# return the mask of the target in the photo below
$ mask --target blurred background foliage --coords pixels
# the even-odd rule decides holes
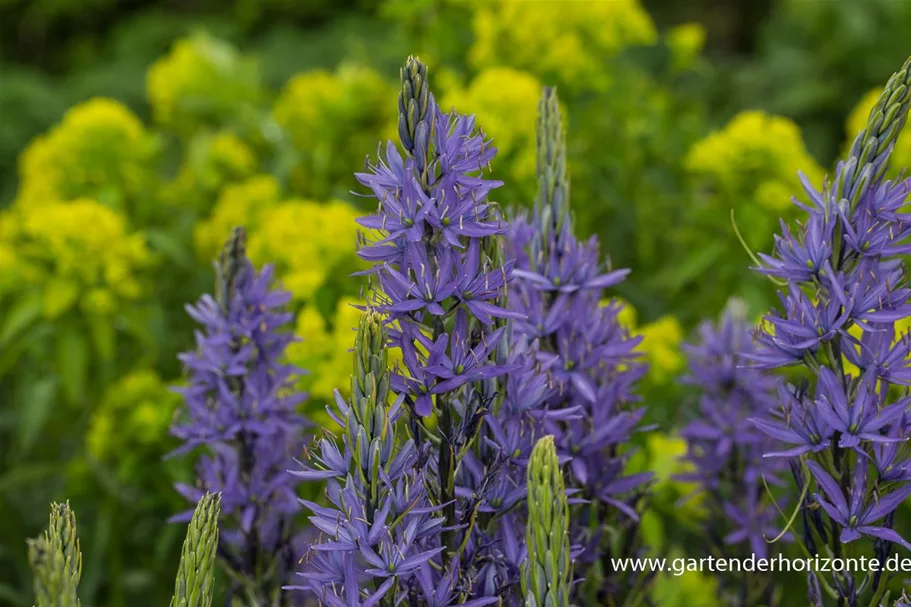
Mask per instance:
[[[80,516],[86,559],[83,597],[86,607],[164,604],[179,549],[180,530],[163,522],[184,505],[170,486],[190,474],[188,461],[161,459],[172,447],[167,430],[179,399],[168,389],[182,380],[175,354],[192,344],[192,326],[182,306],[212,288],[211,259],[232,225],[248,226],[250,254],[256,263],[272,262],[294,297],[299,337],[291,356],[310,371],[300,382],[310,392],[309,413],[319,423],[334,387],[345,389],[360,290],[354,218],[364,209],[353,175],[395,129],[397,69],[406,55],[417,53],[430,65],[432,86],[442,104],[476,116],[500,150],[493,172],[507,183],[496,196],[508,209],[528,205],[534,196],[535,113],[541,84],[557,85],[567,113],[573,206],[582,235],[598,235],[613,265],[634,270],[616,294],[632,304],[625,321],[644,337],[643,349],[653,369],[642,393],[660,430],[646,438],[634,465],[659,472],[654,511],[642,524],[657,550],[686,555],[684,536],[698,518],[698,505],[676,506],[687,488],[669,480],[682,444],[672,435],[691,398],[676,381],[686,366],[679,346],[700,319],[717,316],[731,294],[742,296],[756,316],[771,302],[772,285],[747,272],[750,259],[734,232],[731,215],[749,249],[766,252],[779,219],[793,216],[788,197],[799,192],[798,168],[817,184],[862,122],[882,83],[907,55],[911,1],[694,0],[526,1],[512,0],[0,0],[0,604],[31,606],[23,541],[43,527],[47,502],[70,498]],[[658,583],[661,605],[711,605],[710,578],[692,574]],[[911,135],[899,140],[895,165],[911,164]]]

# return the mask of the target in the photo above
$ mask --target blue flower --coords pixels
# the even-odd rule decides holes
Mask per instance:
[[[911,551],[911,545],[891,528],[873,525],[894,511],[911,493],[911,484],[902,487],[890,493],[878,496],[868,503],[867,466],[862,462],[855,466],[853,480],[847,497],[838,484],[819,464],[811,460],[807,464],[823,493],[813,496],[833,521],[842,527],[840,539],[845,544],[859,539],[862,535],[897,543]]]

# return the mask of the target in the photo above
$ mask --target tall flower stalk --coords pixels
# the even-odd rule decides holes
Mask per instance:
[[[37,607],[79,607],[80,603],[77,592],[82,570],[82,555],[78,538],[76,534],[76,522],[75,515],[67,503],[63,504],[53,503],[51,509],[48,529],[43,536],[28,542],[29,561],[33,571],[33,584]]]
[[[588,589],[605,602],[635,604],[642,599],[651,575],[643,575],[628,580],[610,568],[610,558],[634,556],[638,551],[638,508],[649,474],[623,475],[627,453],[624,446],[644,415],[644,408],[636,407],[635,384],[645,374],[646,366],[638,361],[636,347],[642,338],[630,336],[617,319],[623,307],[615,301],[601,306],[604,290],[623,281],[629,270],[609,270],[601,261],[597,237],[583,243],[576,238],[570,208],[565,136],[556,90],[545,88],[539,107],[538,136],[538,193],[531,218],[519,217],[510,227],[508,252],[516,257],[515,279],[510,286],[510,307],[525,317],[515,321],[515,338],[536,343],[536,359],[545,367],[556,390],[546,408],[575,412],[571,417],[543,420],[543,431],[553,435],[561,457],[570,458],[568,486],[577,493],[572,534],[581,551],[582,574],[588,581]]]
[[[785,283],[779,294],[782,306],[765,317],[756,352],[749,357],[757,368],[804,367],[806,377],[796,386],[783,386],[779,394],[780,410],[775,418],[756,420],[757,427],[786,445],[770,455],[790,458],[795,481],[804,500],[799,504],[802,527],[796,538],[807,552],[833,557],[860,556],[877,557],[883,564],[897,548],[911,549],[911,545],[892,528],[896,507],[911,494],[911,477],[907,444],[910,399],[891,387],[911,385],[911,370],[908,365],[911,341],[908,335],[896,335],[894,322],[911,314],[906,272],[900,256],[911,252],[911,217],[905,208],[911,184],[907,179],[884,181],[895,140],[907,119],[911,97],[911,59],[891,78],[869,116],[866,127],[856,137],[847,158],[838,163],[834,179],[818,190],[803,177],[808,202],[795,202],[807,215],[794,231],[783,224],[773,255],[763,255],[759,271]],[[878,606],[887,589],[887,578],[880,573],[841,572],[810,578],[810,599],[815,604]]]
[[[190,522],[184,543],[175,584],[175,590],[170,607],[211,607],[214,596],[215,566],[218,543],[218,522],[221,498],[219,494],[206,493],[199,501]]]
[[[444,550],[439,541],[443,521],[438,508],[431,505],[425,492],[417,450],[413,440],[405,438],[399,430],[403,397],[393,397],[387,350],[388,334],[381,314],[369,308],[360,322],[354,348],[350,403],[336,390],[334,407],[328,411],[342,431],[339,439],[330,433],[320,439],[301,470],[293,471],[294,475],[306,481],[326,481],[326,506],[307,501],[302,502],[312,513],[310,521],[321,532],[304,557],[300,588],[313,592],[322,605],[343,607],[392,606],[415,593],[415,585],[423,578],[432,578],[429,560]],[[438,592],[431,580],[427,579],[428,591]],[[412,605],[434,604],[410,598]]]
[[[715,555],[747,559],[752,554],[759,558],[768,558],[776,546],[770,546],[766,541],[779,535],[775,527],[778,511],[764,488],[768,484],[781,484],[777,476],[788,468],[781,459],[765,458],[764,454],[774,449],[776,441],[753,426],[749,419],[768,415],[775,405],[775,377],[761,370],[743,367],[743,357],[755,352],[751,337],[752,326],[746,322],[742,303],[734,300],[728,307],[719,323],[705,322],[699,327],[699,342],[684,345],[690,369],[683,381],[697,388],[699,397],[697,413],[680,434],[687,442],[686,460],[693,471],[679,476],[679,480],[696,483],[696,493],[705,512],[704,538]],[[762,572],[743,572],[718,578],[725,605],[745,607],[776,604],[774,577]]]
[[[569,535],[569,506],[562,472],[552,436],[546,436],[537,442],[532,452],[528,468],[527,480],[528,494],[528,515],[526,539],[528,556],[523,572],[522,584],[525,596],[525,607],[569,607],[572,578],[572,564]]]
[[[205,446],[206,452],[199,461],[197,486],[178,485],[177,490],[195,504],[206,492],[221,492],[221,530],[218,554],[231,579],[230,597],[251,607],[287,605],[290,597],[283,587],[296,564],[296,539],[291,520],[300,509],[295,490],[296,480],[288,471],[301,448],[306,422],[295,410],[306,397],[292,388],[299,370],[283,361],[285,349],[295,338],[285,329],[294,317],[283,309],[290,300],[289,292],[272,289],[272,267],[257,272],[246,257],[244,229],[236,228],[229,239],[216,265],[217,285],[215,297],[206,295],[187,311],[203,327],[196,335],[197,350],[180,355],[189,372],[189,386],[179,389],[187,405],[172,429],[172,433],[185,443],[175,454]],[[176,521],[190,521],[192,510],[172,518]]]
[[[477,564],[465,554],[476,528],[478,500],[457,495],[456,478],[461,464],[473,446],[493,402],[484,383],[507,373],[512,367],[496,355],[506,328],[496,320],[522,316],[498,305],[513,268],[498,253],[497,239],[505,232],[505,224],[487,195],[502,183],[482,177],[497,151],[477,128],[473,117],[440,111],[429,88],[426,65],[411,56],[402,71],[402,87],[399,97],[399,136],[404,157],[392,142],[387,143],[384,156],[357,177],[360,183],[370,188],[378,202],[377,212],[358,221],[370,231],[358,252],[363,259],[376,263],[372,271],[376,308],[389,316],[391,345],[401,349],[405,368],[392,375],[392,388],[403,397],[408,416],[407,425],[415,444],[429,501],[439,510],[442,520],[438,570],[453,576],[452,583],[468,587]],[[457,563],[460,571],[450,570]]]

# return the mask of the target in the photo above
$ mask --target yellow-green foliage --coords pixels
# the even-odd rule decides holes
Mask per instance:
[[[671,52],[674,67],[681,70],[689,69],[697,60],[705,42],[706,34],[705,28],[701,24],[695,23],[685,23],[670,29],[665,38],[666,43]]]
[[[124,302],[134,300],[143,295],[143,271],[151,265],[153,258],[141,235],[129,232],[124,216],[93,200],[84,198],[65,202],[47,202],[42,205],[17,204],[0,217],[0,250],[13,251],[11,266],[18,280],[6,288],[14,292],[37,288],[43,294],[43,310],[46,317],[56,318],[77,305],[84,313],[106,315],[114,314]]]
[[[320,404],[328,402],[336,388],[344,395],[348,395],[350,391],[351,356],[358,324],[363,314],[356,306],[363,306],[365,301],[352,297],[343,297],[338,302],[333,316],[328,322],[314,308],[306,308],[298,315],[296,335],[304,336],[302,340],[289,346],[289,359],[311,372],[301,380],[302,387]],[[390,368],[401,362],[401,352],[398,348],[388,350]],[[312,408],[315,412],[323,406]]]
[[[846,127],[847,137],[845,145],[846,150],[851,146],[854,138],[866,125],[871,110],[881,94],[883,89],[881,87],[870,91],[858,102],[848,117]],[[890,162],[891,170],[889,175],[894,175],[904,168],[911,167],[911,136],[906,135],[906,131],[902,131],[897,138]]]
[[[276,123],[286,131],[297,155],[292,174],[292,190],[297,193],[320,198],[340,194],[336,184],[346,183],[346,192],[353,184],[352,171],[363,169],[365,155],[376,151],[378,142],[395,136],[396,120],[395,89],[392,83],[370,68],[354,65],[342,65],[334,72],[319,70],[300,74],[289,81],[274,104],[272,115]]]
[[[201,33],[194,36],[178,40],[167,55],[150,67],[146,79],[147,93],[155,122],[183,136],[188,136],[206,126],[219,125],[233,118],[244,118],[243,112],[260,100],[262,93],[257,66],[252,60],[242,55],[228,43]]]
[[[236,226],[244,226],[248,231],[255,230],[260,224],[260,217],[265,210],[275,206],[280,198],[280,186],[272,176],[260,174],[240,182],[228,184],[222,191],[209,217],[194,228],[194,238],[196,251],[200,259],[206,260],[215,258],[223,244],[225,237]]]
[[[155,137],[147,131],[139,119],[127,107],[112,99],[96,98],[69,109],[61,121],[46,134],[38,137],[22,152],[19,165],[20,187],[16,202],[22,205],[44,205],[55,201],[86,197],[94,198],[114,208],[123,209],[127,202],[153,184],[154,174],[153,169],[157,146]]]
[[[530,71],[567,91],[602,87],[610,83],[610,72],[604,69],[604,62],[630,46],[654,44],[659,36],[650,17],[637,0],[536,2],[524,0],[494,0],[489,2],[479,2],[473,21],[474,43],[469,52],[469,60],[476,70],[492,66],[509,66]]]
[[[693,146],[686,159],[686,167],[693,173],[702,177],[708,186],[715,189],[727,201],[748,205],[753,202],[761,206],[768,215],[778,215],[793,206],[789,197],[801,194],[801,188],[797,173],[802,170],[814,184],[821,184],[823,171],[806,150],[799,127],[791,120],[757,111],[746,111],[737,115],[721,130],[711,134]]]
[[[297,300],[306,301],[339,270],[345,276],[357,267],[358,259],[355,253],[357,229],[355,220],[360,214],[347,203],[336,201],[324,203],[302,200],[290,200],[262,211],[252,223],[254,227],[250,232],[247,251],[254,264],[274,263],[281,279]]]
[[[87,452],[98,461],[112,464],[122,479],[127,480],[143,465],[148,463],[148,455],[155,457],[158,445],[166,438],[175,410],[181,399],[153,370],[139,369],[111,385],[99,405],[93,412],[86,440]]]
[[[444,110],[455,106],[460,112],[474,114],[486,135],[492,138],[498,151],[494,168],[495,173],[509,184],[527,184],[533,194],[536,181],[536,127],[537,109],[542,83],[531,74],[507,67],[493,67],[482,70],[467,87],[449,91],[440,102]],[[500,166],[508,167],[507,171],[498,170]]]
[[[685,361],[680,348],[684,336],[682,327],[676,317],[669,315],[661,317],[650,323],[636,329],[634,334],[643,336],[639,349],[650,366],[649,371],[649,379],[658,384],[672,381],[683,368]]]
[[[229,131],[221,131],[213,133],[204,132],[198,134],[190,140],[178,173],[174,181],[163,186],[162,200],[172,205],[190,206],[203,210],[207,208],[220,190],[238,181],[251,176],[257,172],[258,161],[254,152],[240,137]]]
[[[718,581],[710,574],[698,571],[684,571],[681,576],[666,572],[658,574],[652,596],[656,604],[669,607],[722,607],[717,592]],[[682,551],[675,549],[668,557],[668,563],[672,563],[674,559],[681,559],[685,558]]]

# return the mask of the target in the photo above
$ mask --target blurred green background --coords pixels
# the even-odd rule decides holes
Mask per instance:
[[[171,484],[190,475],[191,461],[160,459],[174,446],[166,432],[179,401],[167,388],[181,381],[176,353],[191,346],[193,327],[182,306],[212,288],[211,259],[233,224],[247,225],[253,261],[277,263],[280,278],[294,294],[300,337],[291,356],[312,373],[301,381],[317,419],[333,388],[346,386],[355,314],[347,304],[359,296],[354,219],[360,211],[353,174],[395,130],[397,70],[408,53],[424,58],[438,102],[475,115],[500,150],[493,172],[507,184],[495,197],[506,207],[529,205],[535,191],[535,114],[541,85],[557,85],[567,113],[573,204],[580,234],[596,234],[614,266],[634,269],[617,293],[634,307],[626,320],[641,333],[653,371],[643,389],[653,417],[667,434],[654,435],[641,464],[668,475],[680,443],[671,435],[690,396],[674,383],[684,364],[678,345],[701,318],[717,316],[731,294],[744,298],[756,316],[772,301],[771,285],[748,272],[749,257],[733,233],[731,212],[749,248],[767,252],[780,217],[790,218],[789,196],[798,192],[798,168],[818,184],[861,123],[880,86],[910,53],[911,2],[891,0],[508,1],[504,0],[0,0],[0,604],[31,606],[24,541],[45,526],[48,502],[69,498],[79,518],[86,561],[82,595],[85,607],[166,604],[183,529],[163,521],[184,506]],[[660,584],[663,605],[711,605],[708,579],[687,576]],[[685,521],[692,514],[669,506],[682,489],[663,483],[655,512]],[[899,141],[894,165],[911,165],[911,135]],[[660,516],[647,522],[656,541],[663,537]]]

